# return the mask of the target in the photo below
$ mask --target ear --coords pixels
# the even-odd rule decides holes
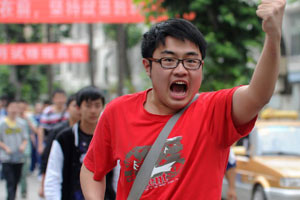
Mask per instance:
[[[151,65],[150,61],[144,58],[143,58],[142,62],[146,72],[149,77],[151,78]]]

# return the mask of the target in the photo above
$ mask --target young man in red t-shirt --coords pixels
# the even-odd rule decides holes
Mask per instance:
[[[152,82],[153,88],[139,93],[124,96],[116,99],[107,105],[96,128],[95,133],[81,171],[81,181],[82,189],[86,199],[103,199],[105,186],[105,176],[116,164],[119,159],[121,168],[116,199],[127,199],[129,193],[138,171],[147,153],[162,129],[171,116],[188,104],[198,92],[201,85],[206,45],[203,36],[196,27],[189,22],[181,19],[171,19],[153,26],[143,37],[142,48],[143,64]],[[151,178],[140,199],[202,199],[217,200],[221,199],[221,193],[222,181],[226,168],[230,146],[240,138],[248,134],[253,127],[258,113],[261,109],[271,98],[278,75],[280,52],[281,28],[285,4],[285,0],[263,0],[257,11],[257,15],[263,19],[263,29],[266,34],[264,49],[249,85],[207,93],[200,93],[198,98],[181,116],[172,130],[152,171]]]

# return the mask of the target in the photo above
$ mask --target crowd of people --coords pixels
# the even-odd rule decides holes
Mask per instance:
[[[4,96],[1,98],[0,137],[0,159],[2,168],[1,172],[2,178],[6,181],[7,197],[8,200],[14,200],[16,197],[17,186],[19,185],[22,198],[26,199],[27,195],[27,176],[35,171],[39,174],[41,185],[37,193],[41,198],[50,199],[84,199],[80,187],[79,177],[80,167],[92,137],[96,124],[105,104],[105,99],[103,93],[96,87],[89,86],[81,89],[75,94],[67,95],[64,90],[58,89],[53,92],[50,105],[38,102],[34,105],[29,105],[26,101],[10,99]],[[110,176],[107,180],[107,186],[106,199],[111,200],[115,199],[115,192],[116,188],[113,187],[113,171],[111,171]]]
[[[28,113],[28,103],[23,100],[18,100],[10,99],[6,96],[2,96],[0,106],[1,104],[0,128],[1,126],[0,137],[0,162],[2,165],[1,178],[6,180],[8,199],[14,199],[17,186],[20,181],[21,193],[22,197],[26,199],[27,193],[27,183],[26,178],[29,172],[33,172],[40,161],[40,157],[36,150],[37,144],[37,138],[39,121],[43,108],[43,103],[36,103],[32,112]]]
[[[79,173],[83,159],[90,142],[99,117],[105,105],[105,99],[100,90],[94,87],[85,87],[76,94],[72,94],[67,97],[66,93],[60,89],[54,91],[52,95],[52,104],[37,102],[31,107],[25,100],[11,100],[4,96],[1,97],[0,138],[0,146],[6,153],[0,156],[2,164],[2,178],[5,178],[7,189],[7,200],[15,199],[17,186],[19,182],[22,199],[26,199],[27,195],[27,184],[26,177],[36,170],[39,175],[41,182],[40,190],[36,192],[41,198],[50,199],[73,199],[77,200],[84,199],[80,188],[79,179]],[[225,175],[229,183],[228,197],[231,199],[236,199],[235,188],[235,161],[233,153],[231,151],[227,168]],[[112,170],[107,176],[107,183],[105,200],[114,200],[116,195],[116,187],[113,186],[113,178],[118,179]],[[6,133],[10,133],[11,137],[7,136]]]
[[[104,96],[97,87],[84,87],[74,95],[70,95],[68,100],[64,90],[58,90],[53,93],[52,104],[44,108],[42,114],[39,105],[31,115],[27,115],[26,102],[22,101],[8,100],[0,123],[0,153],[4,178],[7,183],[8,200],[15,199],[16,188],[20,180],[22,195],[26,196],[26,175],[29,169],[34,169],[36,165],[29,166],[30,146],[33,163],[40,163],[42,180],[39,194],[48,200],[115,199],[117,194],[117,199],[206,199],[217,200],[221,199],[222,184],[225,171],[230,185],[228,199],[237,199],[234,190],[234,162],[230,156],[230,147],[241,138],[247,136],[254,126],[258,113],[268,102],[273,94],[279,71],[281,30],[285,4],[285,0],[262,0],[257,10],[257,14],[262,20],[262,28],[266,35],[264,47],[249,84],[219,91],[199,93],[202,80],[204,61],[206,54],[206,42],[201,32],[189,21],[182,19],[170,19],[154,25],[142,37],[142,63],[152,83],[152,88],[147,90],[117,98],[105,106]],[[112,185],[111,173],[118,163],[121,165],[117,191]],[[158,141],[162,133],[169,133],[163,142]],[[156,146],[157,141],[163,145],[153,151],[151,147]],[[176,121],[171,121],[180,114]],[[149,168],[142,163],[148,163]]]
[[[154,25],[143,36],[141,48],[143,65],[152,83],[152,88],[141,92],[123,96],[114,100],[107,105],[99,120],[91,143],[83,163],[80,176],[82,190],[85,197],[90,200],[103,199],[105,194],[105,179],[107,172],[114,168],[119,160],[121,167],[117,195],[118,199],[134,200],[139,199],[204,199],[217,200],[221,199],[222,184],[227,165],[231,145],[249,134],[254,126],[259,112],[271,99],[279,73],[281,30],[285,4],[285,0],[262,0],[256,12],[258,17],[262,19],[262,28],[265,33],[265,40],[264,47],[249,84],[211,92],[199,92],[201,86],[206,53],[206,43],[203,35],[191,22],[181,19],[170,19]],[[229,194],[231,199],[235,199],[234,195]],[[232,170],[228,169],[229,175]]]

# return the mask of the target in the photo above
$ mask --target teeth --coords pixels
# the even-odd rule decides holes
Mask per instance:
[[[181,85],[185,85],[185,82],[179,81],[178,81],[174,83]]]

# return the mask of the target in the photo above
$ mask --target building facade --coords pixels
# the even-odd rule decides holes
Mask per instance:
[[[103,24],[93,24],[94,35],[93,52],[88,52],[94,54],[95,61],[94,74],[93,72],[95,86],[101,88],[106,94],[108,99],[111,99],[117,96],[118,76],[117,46],[117,42],[108,38],[105,34]],[[91,85],[90,69],[88,63],[62,63],[55,70],[55,81],[59,82],[62,87],[69,93],[78,91],[80,88]],[[131,71],[132,83],[136,92],[144,89],[149,85],[149,81],[146,76],[142,64],[142,59],[140,51],[140,43],[135,46],[127,50],[127,56]],[[88,24],[72,24],[71,33],[70,38],[64,39],[63,43],[80,43],[87,44],[89,43]],[[125,84],[123,92],[125,94],[129,92]]]
[[[276,87],[276,90],[274,95],[268,106],[276,109],[295,110],[300,111],[300,2],[299,1],[287,5],[283,23],[282,40],[282,57],[281,62],[280,77]]]

